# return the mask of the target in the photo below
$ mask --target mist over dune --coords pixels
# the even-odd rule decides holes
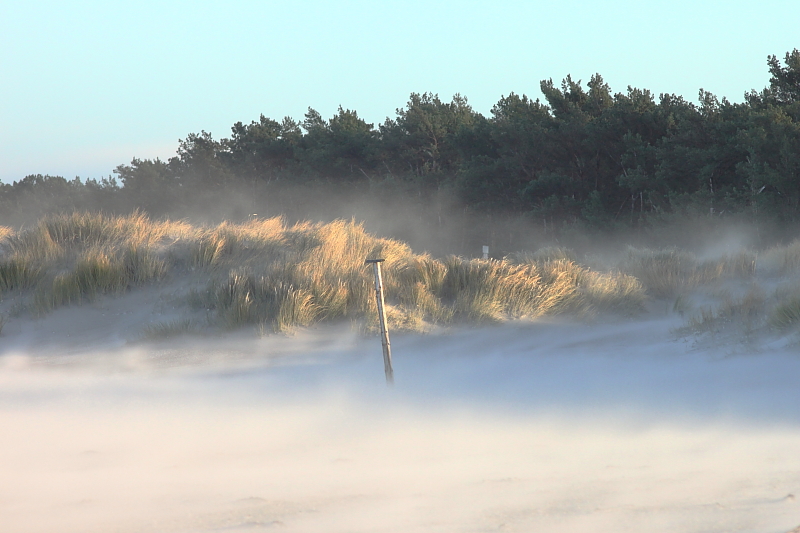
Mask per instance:
[[[611,246],[603,253],[552,245],[487,259],[417,253],[404,242],[372,235],[356,220],[291,224],[281,217],[205,226],[181,221],[78,213],[47,217],[32,227],[0,234],[0,457],[0,513],[4,532],[197,532],[280,530],[301,532],[570,531],[788,532],[800,524],[800,455],[798,356],[800,243],[755,249],[734,232],[702,250]],[[386,387],[380,345],[369,326],[375,320],[374,281],[363,259],[383,257],[394,362],[395,386]]]
[[[592,325],[553,321],[393,337],[396,386],[384,386],[379,343],[338,326],[321,327],[289,337],[236,335],[205,341],[182,339],[118,347],[103,345],[62,354],[53,345],[35,355],[7,348],[0,357],[0,448],[5,464],[0,484],[0,511],[6,531],[122,532],[301,531],[788,531],[800,523],[800,469],[796,379],[800,363],[792,347],[765,349],[756,354],[737,354],[728,349],[697,349],[673,336],[674,318]]]
[[[798,33],[786,6],[687,11],[677,4],[565,9],[559,4],[471,5],[414,6],[280,3],[186,6],[138,3],[63,9],[0,9],[0,32],[15,51],[0,62],[4,104],[0,173],[0,533],[490,533],[800,533],[800,51],[785,39]],[[77,176],[69,169],[120,154],[117,146],[132,150],[104,175]],[[755,54],[768,54],[760,79],[740,77]],[[715,95],[724,80],[737,80],[739,95]],[[685,50],[708,80],[685,92],[696,77]],[[681,27],[681,32],[652,32],[653,23]],[[58,152],[68,168],[52,168]]]

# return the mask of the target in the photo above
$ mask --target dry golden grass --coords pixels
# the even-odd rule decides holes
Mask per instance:
[[[38,312],[44,312],[60,306],[79,303],[85,300],[93,300],[100,294],[119,294],[132,287],[161,279],[167,270],[164,261],[156,257],[150,249],[137,248],[130,244],[127,248],[120,250],[110,247],[89,249],[79,256],[70,270],[54,275],[51,282],[38,284],[35,299],[35,305]]]
[[[466,259],[452,256],[442,259],[416,254],[403,242],[371,236],[355,221],[287,225],[281,217],[238,224],[224,223],[214,227],[201,227],[175,221],[153,221],[141,214],[117,217],[79,213],[46,218],[27,231],[5,233],[0,258],[0,291],[30,292],[32,309],[39,313],[64,305],[76,305],[104,294],[117,294],[169,276],[207,285],[206,291],[190,290],[186,297],[194,308],[209,310],[221,326],[234,327],[250,324],[264,331],[287,332],[316,321],[342,319],[373,326],[376,313],[372,271],[364,259],[383,258],[388,317],[392,328],[423,330],[435,324],[458,322],[489,322],[562,313],[584,316],[601,311],[631,313],[641,309],[645,292],[637,280],[627,274],[594,272],[573,262],[571,252],[561,249],[504,260]]]
[[[367,234],[362,226],[353,222],[337,221],[327,224],[302,223],[286,228],[280,219],[256,221],[238,227],[229,225],[206,232],[199,246],[218,250],[205,265],[215,272],[227,272],[227,279],[216,292],[217,296],[210,306],[225,317],[225,322],[232,326],[248,323],[274,322],[274,329],[286,332],[293,324],[305,325],[317,319],[328,320],[337,318],[362,316],[374,306],[371,271],[364,264],[364,259],[380,257],[398,263],[413,256],[407,245],[394,241],[376,238]],[[393,270],[388,269],[385,276],[387,288],[396,285]]]
[[[510,259],[516,262],[526,263],[535,262],[542,262],[562,260],[575,262],[578,258],[576,253],[572,250],[568,248],[560,246],[546,246],[531,252],[524,251],[511,254]]]
[[[771,276],[780,276],[797,275],[800,271],[800,240],[796,240],[785,246],[775,246],[766,250],[759,255],[758,260],[758,269],[760,273]]]
[[[9,235],[3,240],[0,258],[0,291],[34,289],[33,306],[36,312],[41,313],[60,306],[79,303],[105,293],[119,293],[132,287],[160,279],[166,274],[167,262],[158,256],[156,249],[169,239],[171,234],[185,234],[187,225],[151,222],[145,215],[137,214],[126,217],[110,217],[98,214],[78,214],[47,217],[30,229]]]
[[[800,320],[800,298],[785,296],[797,293],[784,288],[770,295],[762,287],[765,283],[772,284],[776,276],[792,277],[800,273],[800,240],[789,245],[774,247],[760,254],[744,251],[701,262],[693,254],[675,249],[660,250],[630,249],[622,269],[640,280],[649,294],[657,298],[673,300],[672,310],[686,316],[686,324],[679,331],[692,334],[726,335],[744,340],[759,332],[763,334],[771,328],[784,329],[795,327]],[[691,302],[697,298],[704,304],[695,309]]]
[[[633,276],[619,273],[602,273],[584,269],[579,277],[578,282],[579,290],[582,296],[582,304],[587,312],[598,313],[610,311],[627,315],[634,315],[643,309],[646,298],[644,289],[641,282]]]
[[[699,261],[693,253],[672,248],[659,250],[639,249],[630,247],[621,266],[622,270],[640,280],[648,293],[658,298],[671,298],[696,287],[725,279],[742,278],[750,278],[755,275],[756,265],[756,255],[748,252],[742,252],[728,256],[723,256],[713,260]]]
[[[13,235],[14,233],[13,229],[9,227],[4,226],[0,226],[0,244],[9,237]]]
[[[687,327],[692,333],[718,333],[726,329],[733,330],[739,334],[749,334],[764,325],[767,311],[768,299],[763,290],[756,284],[750,286],[745,294],[739,298],[735,298],[725,295],[720,303],[714,307],[701,307],[699,311],[688,318]]]
[[[12,290],[26,289],[35,285],[41,276],[41,267],[29,258],[25,257],[13,256],[0,262],[0,293]]]
[[[453,256],[440,259],[415,253],[403,242],[371,236],[354,220],[287,225],[281,217],[236,224],[223,223],[213,227],[196,226],[180,221],[154,221],[139,213],[127,216],[78,213],[49,217],[23,232],[0,227],[0,294],[15,291],[28,298],[30,309],[39,314],[63,305],[76,305],[104,294],[115,295],[168,277],[207,286],[206,290],[188,289],[187,299],[195,309],[207,309],[218,324],[231,328],[250,324],[263,330],[284,332],[322,320],[351,320],[368,329],[376,327],[372,271],[363,260],[383,257],[388,320],[393,329],[424,330],[435,324],[487,322],[561,314],[587,316],[611,312],[628,316],[642,310],[647,297],[676,299],[674,307],[690,316],[689,328],[704,332],[727,324],[764,322],[783,329],[795,325],[797,302],[785,296],[762,297],[755,290],[737,298],[724,296],[693,314],[687,298],[689,292],[725,282],[751,282],[759,275],[793,275],[800,272],[800,241],[756,255],[745,252],[705,261],[678,249],[654,250],[630,248],[618,271],[597,271],[577,263],[575,252],[562,248],[547,248],[531,253],[520,252],[502,260],[467,259]]]
[[[657,250],[630,248],[618,267],[622,273],[604,272],[576,266],[560,269],[574,279],[578,288],[577,296],[564,299],[573,314],[599,313],[610,309],[618,313],[635,312],[643,307],[645,292],[652,298],[668,301],[667,308],[686,317],[685,326],[677,331],[692,334],[724,334],[746,338],[757,332],[763,333],[771,328],[785,330],[800,326],[800,298],[795,287],[800,268],[800,240],[785,246],[776,246],[760,254],[744,250],[712,259],[702,260],[690,252],[673,248]],[[546,248],[533,253],[517,253],[512,256],[516,261],[543,264],[550,262],[564,262],[576,257],[571,251],[560,248]],[[791,279],[773,294],[768,294],[760,287],[764,284],[773,284],[777,275]],[[554,288],[560,286],[551,278],[542,278],[546,285]],[[608,259],[593,261],[607,269]],[[693,305],[694,300],[702,302],[700,308]]]

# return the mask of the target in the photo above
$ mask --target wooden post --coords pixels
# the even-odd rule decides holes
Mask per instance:
[[[365,261],[365,264],[372,264],[374,270],[376,297],[378,316],[383,353],[385,373],[387,385],[393,384],[393,372],[391,356],[391,350],[385,312],[385,304],[380,263],[384,262],[384,259],[370,259]]]

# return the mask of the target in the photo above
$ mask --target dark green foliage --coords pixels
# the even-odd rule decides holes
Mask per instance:
[[[512,93],[500,99],[486,118],[473,110],[465,97],[456,94],[449,103],[430,93],[412,93],[406,105],[377,127],[361,119],[356,111],[340,107],[328,120],[311,107],[300,123],[288,117],[279,122],[261,115],[258,121],[233,125],[230,138],[216,139],[204,131],[180,141],[176,156],[166,161],[135,158],[114,170],[123,187],[114,178],[84,182],[34,174],[10,185],[0,183],[0,224],[17,224],[38,219],[42,214],[94,207],[115,213],[136,208],[153,215],[182,216],[218,205],[219,194],[235,192],[244,199],[238,212],[225,215],[242,218],[267,205],[273,213],[295,207],[307,215],[320,206],[309,203],[315,193],[324,204],[332,191],[347,197],[390,199],[406,198],[435,209],[441,225],[441,195],[456,193],[459,202],[478,216],[506,214],[524,215],[544,225],[643,229],[670,216],[740,217],[783,224],[800,220],[800,53],[796,48],[782,60],[768,56],[769,87],[746,94],[744,103],[736,104],[700,89],[697,104],[667,93],[656,97],[647,90],[630,87],[616,94],[598,73],[585,84],[568,76],[558,85],[551,79],[540,82],[543,101]]]

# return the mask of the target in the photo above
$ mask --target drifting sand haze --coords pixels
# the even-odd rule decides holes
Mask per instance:
[[[600,532],[787,531],[800,524],[800,504],[789,494],[800,495],[800,437],[796,412],[798,359],[788,351],[725,358],[723,352],[690,352],[669,337],[669,323],[654,322],[590,327],[552,324],[492,328],[442,336],[397,336],[394,340],[397,384],[392,390],[385,388],[377,342],[328,329],[287,337],[189,344],[171,343],[55,356],[5,352],[0,359],[0,453],[4,464],[0,482],[0,515],[6,532],[126,532],[295,531],[312,532],[517,531]],[[187,351],[195,354],[188,366],[173,356]],[[218,356],[231,352],[231,365]]]

